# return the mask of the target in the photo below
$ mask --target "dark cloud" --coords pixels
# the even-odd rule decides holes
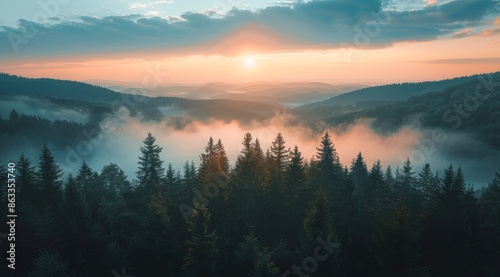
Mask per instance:
[[[147,51],[166,54],[214,54],[229,55],[236,54],[227,49],[236,49],[241,45],[254,44],[258,51],[280,51],[294,49],[309,49],[347,47],[370,48],[383,47],[399,41],[416,41],[431,40],[444,35],[451,35],[465,28],[484,25],[487,17],[496,12],[500,2],[493,0],[458,0],[439,5],[426,6],[418,10],[404,11],[384,11],[380,0],[326,0],[306,2],[299,1],[293,7],[281,6],[271,6],[255,12],[233,9],[226,16],[212,17],[208,14],[194,13],[187,13],[174,20],[156,17],[148,18],[140,15],[114,16],[100,18],[82,17],[77,21],[48,21],[44,24],[21,19],[16,27],[3,26],[0,30],[0,59],[6,62],[49,60],[54,57],[103,56],[126,52],[136,52]]]

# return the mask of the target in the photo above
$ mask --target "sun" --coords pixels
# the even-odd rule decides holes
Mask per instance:
[[[244,63],[245,67],[251,69],[249,68],[254,68],[256,65],[256,59],[254,57],[248,56],[246,57],[244,57]]]

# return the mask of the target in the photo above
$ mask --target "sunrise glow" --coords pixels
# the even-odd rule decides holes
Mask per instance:
[[[244,58],[244,64],[246,68],[250,69],[255,67],[256,65],[256,59],[253,57],[249,56]]]

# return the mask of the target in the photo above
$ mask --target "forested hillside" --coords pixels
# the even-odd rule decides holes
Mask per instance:
[[[475,138],[484,142],[500,150],[500,74],[494,74],[483,76],[457,86],[450,87],[441,92],[435,92],[413,97],[407,100],[360,111],[332,117],[324,118],[325,122],[334,126],[347,126],[354,123],[360,119],[374,119],[371,126],[382,132],[391,132],[400,128],[406,124],[412,124],[412,118],[418,118],[418,123],[427,128],[437,127],[452,131],[469,132],[473,134]]]
[[[313,160],[304,162],[299,146],[288,145],[279,133],[269,149],[262,149],[258,139],[247,133],[243,138],[241,152],[235,164],[230,166],[222,141],[210,137],[199,159],[199,165],[186,161],[183,171],[174,170],[168,162],[159,158],[163,145],[157,145],[155,137],[150,133],[138,147],[141,151],[135,176],[127,176],[114,161],[100,169],[92,169],[84,162],[75,176],[64,173],[48,147],[42,147],[39,156],[27,157],[21,153],[14,167],[1,166],[1,179],[7,181],[7,173],[14,174],[17,198],[16,271],[26,276],[110,276],[122,273],[128,276],[260,276],[404,276],[499,276],[500,269],[500,174],[492,172],[490,185],[479,194],[469,189],[460,166],[452,163],[444,172],[434,172],[429,164],[417,169],[407,160],[401,168],[384,167],[380,161],[367,166],[361,153],[348,164],[340,164],[338,154],[328,132],[324,135]],[[1,190],[0,207],[5,215],[7,206],[5,190]],[[2,259],[2,270],[7,267]],[[6,232],[4,224],[0,232]]]
[[[432,92],[440,92],[447,88],[452,87],[478,79],[481,75],[473,75],[471,76],[467,76],[444,80],[420,82],[413,83],[409,82],[396,84],[389,84],[364,88],[333,97],[326,100],[302,106],[301,108],[309,110],[319,107],[325,107],[353,105],[353,106],[370,104],[372,102],[372,106],[378,103],[384,103],[405,100],[412,97]],[[492,73],[499,77],[500,73]]]
[[[274,116],[277,112],[282,110],[280,104],[255,101],[220,99],[196,100],[186,99],[174,96],[156,96],[152,97],[139,94],[146,91],[135,90],[135,94],[118,93],[109,89],[81,82],[43,78],[29,78],[0,73],[0,102],[22,102],[28,99],[35,99],[55,104],[59,108],[66,108],[87,111],[92,117],[99,118],[104,114],[113,112],[122,107],[127,109],[131,116],[138,116],[145,121],[160,121],[166,116],[185,117],[189,119],[194,119],[206,121],[214,119],[228,122],[234,120],[248,123],[255,120],[261,120]],[[35,112],[41,106],[35,106],[18,112],[22,113]]]

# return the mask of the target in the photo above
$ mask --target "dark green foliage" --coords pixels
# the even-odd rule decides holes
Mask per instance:
[[[385,105],[378,105],[359,111],[359,109],[348,113],[326,119],[324,120],[334,126],[343,127],[353,125],[362,118],[368,118],[373,119],[372,127],[380,132],[389,133],[396,131],[405,125],[411,124],[412,118],[418,115],[418,124],[431,129],[438,128],[449,131],[470,131],[476,139],[493,147],[497,150],[500,149],[500,132],[498,127],[500,123],[499,109],[500,105],[500,90],[498,84],[500,80],[500,73],[477,75],[468,77],[458,78],[459,82],[450,82],[445,86],[424,91],[428,93],[409,98],[405,101],[399,101]],[[402,95],[407,95],[406,91],[397,91]],[[374,96],[370,94],[368,98]],[[323,114],[332,114],[327,112]]]
[[[40,253],[34,262],[33,270],[27,276],[38,277],[56,277],[77,276],[75,275],[69,275],[69,263],[62,258],[56,251],[49,251],[45,250],[40,252]]]
[[[44,146],[41,154],[39,160],[37,175],[37,182],[41,188],[40,199],[42,199],[42,204],[48,207],[50,212],[54,213],[58,213],[62,202],[63,197],[62,192],[62,171],[52,155],[50,151],[47,146]]]
[[[327,192],[332,200],[334,199],[336,192],[342,185],[344,177],[342,165],[340,163],[340,159],[328,132],[326,132],[322,139],[318,148],[317,147],[316,161],[311,163],[312,170],[317,172],[313,178],[313,182],[316,188],[323,187]]]
[[[17,163],[17,185],[16,189],[21,201],[25,201],[27,205],[31,203],[31,204],[35,205],[39,203],[39,193],[41,193],[41,189],[36,181],[36,174],[34,169],[31,165],[31,161],[22,153]]]
[[[328,133],[323,137],[315,159],[306,164],[297,145],[290,151],[285,145],[285,139],[279,134],[265,156],[258,141],[249,134],[244,136],[242,149],[234,168],[230,167],[222,142],[209,139],[197,169],[193,162],[185,162],[183,176],[169,164],[165,173],[160,155],[162,148],[157,145],[153,135],[149,134],[142,146],[136,185],[132,185],[123,171],[115,163],[104,166],[98,175],[84,161],[75,176],[64,175],[48,148],[43,147],[38,167],[32,168],[29,158],[21,154],[17,166],[19,202],[18,233],[19,271],[32,276],[109,276],[124,269],[129,276],[279,276],[308,261],[310,266],[317,248],[328,241],[332,249],[318,251],[320,255],[329,254],[325,260],[319,261],[311,276],[497,276],[500,272],[500,177],[498,173],[477,199],[477,193],[469,189],[461,168],[449,167],[440,175],[432,173],[430,165],[425,165],[417,175],[409,159],[394,173],[390,167],[384,172],[381,162],[377,161],[368,169],[361,153],[353,160],[351,168],[343,168]],[[5,166],[0,166],[0,176],[6,177]],[[187,214],[180,214],[180,204],[187,210]],[[0,198],[5,206],[6,195],[3,191]]]
[[[161,184],[160,184],[163,180],[165,170],[162,166],[163,162],[160,158],[160,154],[163,148],[155,144],[156,138],[149,132],[148,135],[144,141],[143,140],[144,145],[140,148],[142,156],[139,157],[139,169],[137,172],[137,178],[139,189],[141,192],[140,198],[148,197],[155,194],[159,192]]]
[[[216,245],[217,237],[215,232],[210,225],[210,212],[205,208],[202,209],[193,213],[190,219],[188,230],[190,236],[186,242],[186,253],[185,262],[183,267],[188,276],[204,276],[211,277],[216,276],[216,270],[215,266],[217,257],[219,251]]]

